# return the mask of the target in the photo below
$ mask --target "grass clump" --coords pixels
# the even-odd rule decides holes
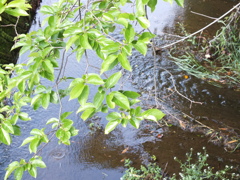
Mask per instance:
[[[179,162],[181,171],[178,174],[168,175],[158,166],[156,162],[152,163],[150,163],[146,166],[141,165],[140,169],[137,169],[131,166],[131,162],[130,160],[126,160],[124,165],[128,168],[125,172],[125,173],[121,179],[122,180],[179,180],[177,179],[186,180],[202,180],[206,179],[211,180],[233,180],[238,179],[240,178],[239,174],[231,173],[230,172],[233,167],[226,166],[224,169],[214,172],[214,167],[210,167],[208,163],[207,164],[208,155],[205,148],[203,148],[204,152],[202,153],[197,153],[197,160],[193,162],[193,150],[191,149],[190,153],[186,153],[186,162],[182,162],[175,157],[174,159],[178,162]]]

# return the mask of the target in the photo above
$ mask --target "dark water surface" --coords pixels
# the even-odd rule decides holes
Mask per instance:
[[[104,135],[103,128],[103,124],[106,123],[103,116],[97,117],[92,121],[96,123],[93,128],[89,128],[90,122],[83,122],[78,116],[73,113],[69,118],[74,119],[76,128],[80,129],[78,136],[73,138],[71,146],[58,145],[57,140],[53,140],[42,152],[43,160],[47,163],[47,168],[38,170],[38,180],[96,180],[100,179],[113,180],[119,180],[125,170],[123,164],[124,159],[128,158],[132,160],[134,166],[148,163],[151,155],[155,155],[159,163],[163,168],[167,165],[167,171],[171,173],[179,171],[179,165],[173,159],[175,156],[184,161],[185,153],[189,151],[191,147],[197,152],[202,151],[202,147],[205,146],[210,156],[209,163],[215,167],[215,169],[222,168],[225,164],[236,165],[240,164],[240,152],[230,153],[226,152],[223,147],[215,145],[209,142],[209,138],[205,138],[201,133],[196,132],[184,131],[180,127],[160,128],[155,124],[151,123],[143,123],[139,130],[133,129],[132,127],[120,128],[108,135]],[[183,113],[197,119],[206,125],[216,129],[228,126],[236,131],[240,132],[240,93],[229,89],[225,89],[217,88],[203,81],[197,79],[191,76],[184,78],[185,73],[178,69],[176,65],[170,61],[167,53],[163,52],[161,55],[157,56],[155,74],[157,78],[157,93],[160,100],[162,108],[181,119]],[[152,29],[159,34],[173,34],[173,28],[177,22],[183,23],[189,32],[193,32],[203,27],[213,20],[190,13],[192,11],[215,17],[218,17],[229,9],[234,5],[238,3],[237,1],[209,0],[186,0],[185,9],[160,1],[155,13],[149,16],[152,23]],[[19,147],[23,139],[27,137],[32,128],[39,128],[43,127],[47,120],[58,115],[58,105],[53,105],[47,110],[41,109],[36,112],[30,111],[30,108],[24,109],[29,112],[33,120],[29,122],[20,123],[24,130],[23,138],[13,137],[13,144],[9,147],[0,144],[0,151],[1,155],[0,162],[0,179],[4,178],[4,170],[11,161],[30,157],[27,146]],[[144,105],[147,107],[155,106],[155,102],[152,101],[155,91],[153,78],[154,76],[154,63],[152,52],[149,51],[148,55],[144,57],[135,52],[130,59],[133,67],[133,72],[130,77],[124,76],[131,81],[124,84],[124,88],[133,89],[142,93],[144,99]],[[66,76],[76,76],[83,73],[85,68],[79,65],[74,58],[70,58],[67,68]],[[190,107],[190,102],[178,95],[170,95],[173,88],[171,78],[169,73],[161,68],[169,69],[175,80],[177,89],[184,95],[195,101],[201,101],[204,105],[194,104]],[[77,102],[63,99],[64,111],[76,111],[78,108]],[[89,53],[89,58],[94,60],[95,65],[102,63],[95,55]],[[35,179],[26,174],[23,179],[25,180]],[[160,40],[156,43],[160,45],[169,42]],[[36,25],[31,28],[35,30],[40,27]],[[39,14],[36,20],[42,20]],[[55,1],[42,2],[50,4]],[[19,61],[25,61],[24,57]],[[166,119],[171,119],[170,115]],[[90,69],[91,73],[95,70]],[[209,29],[208,32],[213,34]],[[128,150],[123,153],[123,150]]]

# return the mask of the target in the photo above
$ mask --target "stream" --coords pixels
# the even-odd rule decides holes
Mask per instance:
[[[71,138],[71,146],[59,145],[55,138],[41,153],[47,168],[38,170],[37,180],[115,180],[120,179],[125,170],[124,159],[131,159],[134,167],[138,167],[142,164],[148,164],[151,156],[155,155],[160,166],[170,174],[179,172],[179,164],[172,158],[177,157],[184,162],[186,158],[185,154],[193,148],[195,153],[203,151],[201,147],[206,147],[209,158],[209,164],[217,169],[224,168],[225,164],[235,166],[239,173],[240,155],[240,150],[230,153],[226,151],[227,147],[216,141],[224,141],[217,139],[217,134],[211,134],[206,137],[202,132],[209,130],[206,126],[220,131],[227,136],[233,133],[240,133],[240,92],[225,88],[218,88],[204,81],[189,75],[181,70],[170,60],[168,52],[164,51],[154,59],[151,48],[145,58],[136,52],[129,58],[134,72],[125,74],[120,87],[124,89],[131,89],[141,93],[144,107],[156,107],[155,98],[156,94],[159,101],[159,107],[168,115],[164,120],[174,126],[160,128],[157,124],[150,122],[143,122],[139,130],[129,127],[125,128],[119,127],[108,135],[103,134],[106,121],[103,115],[96,116],[90,121],[83,122],[74,112],[69,118],[73,120],[76,128],[80,130],[78,136]],[[191,13],[193,11],[214,17],[218,17],[237,4],[238,0],[186,0],[184,9],[179,7],[175,4],[171,5],[159,0],[155,13],[149,15],[152,30],[161,38],[155,40],[157,47],[173,41],[175,37],[170,34],[174,34],[177,23],[181,22],[190,34],[208,24],[213,20]],[[58,105],[52,105],[46,110],[42,108],[33,112],[29,106],[24,109],[32,116],[32,121],[19,123],[24,131],[21,137],[13,137],[13,142],[11,146],[0,145],[0,180],[4,177],[5,169],[10,162],[24,158],[29,159],[30,155],[27,146],[20,147],[22,140],[28,137],[31,129],[44,127],[48,119],[58,116]],[[80,76],[86,69],[70,56],[65,76]],[[64,111],[76,111],[78,107],[78,102],[63,98]],[[202,104],[191,104],[189,100],[173,92],[174,85],[182,95]],[[96,67],[102,61],[93,54],[89,54],[88,58],[93,60]],[[213,36],[219,25],[205,30]],[[190,128],[186,121],[193,122],[195,119],[201,123]],[[25,173],[22,179],[30,180],[35,178]],[[21,56],[19,62],[24,62],[28,56]],[[31,29],[36,31],[39,27],[37,22]],[[42,21],[43,17],[37,14],[36,21]],[[55,0],[50,0],[41,4],[52,4]],[[97,71],[93,68],[89,68],[90,72]],[[205,130],[200,129],[205,125]],[[156,83],[153,82],[156,77]]]

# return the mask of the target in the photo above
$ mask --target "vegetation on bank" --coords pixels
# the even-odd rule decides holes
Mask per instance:
[[[32,156],[29,160],[21,159],[16,160],[10,163],[6,170],[5,180],[13,173],[16,180],[22,179],[23,174],[26,170],[33,177],[37,178],[37,168],[45,168],[46,166],[40,154],[46,145],[51,141],[53,137],[57,137],[59,144],[71,145],[70,137],[78,135],[78,130],[74,126],[74,121],[70,119],[72,112],[64,112],[62,100],[66,98],[77,101],[79,106],[77,112],[83,121],[90,118],[98,112],[107,113],[106,120],[108,121],[105,128],[105,135],[114,130],[119,125],[125,127],[129,124],[138,129],[142,120],[149,120],[157,123],[166,115],[158,109],[152,109],[144,110],[139,104],[139,93],[127,90],[112,90],[119,82],[124,71],[131,71],[132,69],[128,57],[132,54],[132,50],[135,49],[143,55],[146,55],[148,46],[155,35],[149,31],[150,22],[147,18],[146,11],[146,7],[154,11],[157,4],[157,0],[137,0],[133,2],[125,0],[118,0],[88,1],[86,4],[78,0],[60,0],[51,6],[42,6],[40,12],[47,16],[43,23],[44,26],[37,31],[34,31],[27,34],[17,34],[18,36],[14,38],[15,43],[11,50],[20,48],[20,55],[29,51],[28,59],[23,63],[15,65],[11,64],[3,65],[0,71],[0,98],[1,102],[0,111],[0,142],[9,145],[12,143],[12,136],[21,135],[22,128],[18,125],[18,120],[27,121],[32,120],[28,113],[23,111],[23,107],[27,106],[31,106],[33,110],[37,110],[41,107],[47,109],[51,103],[58,104],[59,108],[58,117],[52,117],[46,121],[46,128],[39,129],[39,127],[32,129],[29,136],[22,142],[21,146],[28,145],[29,151]],[[27,15],[27,10],[31,6],[24,0],[15,0],[8,3],[4,0],[0,4],[0,15],[4,11],[10,15],[18,17]],[[69,54],[74,55],[77,62],[84,64],[82,61],[86,61],[85,71],[82,75],[75,77],[69,77],[65,75]],[[99,72],[90,73],[89,68],[91,65],[88,60],[88,51],[94,51],[102,62],[100,67],[95,67]],[[121,29],[122,39],[116,39],[110,35],[117,29]],[[129,13],[121,11],[121,7],[128,4],[133,7],[134,11]],[[113,73],[109,71],[119,64],[122,68],[121,71]],[[138,32],[133,25],[137,23],[143,30]],[[179,5],[183,6],[183,0],[175,0]],[[60,89],[63,83],[68,85],[65,89]],[[43,79],[48,82],[49,86],[43,83]],[[163,0],[171,3],[174,0]],[[45,131],[51,127],[50,133]],[[94,93],[93,86],[98,91]],[[14,27],[18,26],[16,21]],[[8,100],[12,105],[7,104]],[[88,96],[93,93],[93,97]]]
[[[210,83],[215,85],[219,87],[223,87],[225,85],[232,88],[236,90],[240,90],[240,25],[240,14],[239,16],[240,7],[239,7],[233,11],[230,16],[222,20],[217,21],[222,24],[222,27],[217,31],[216,35],[212,38],[205,36],[201,34],[188,39],[188,43],[187,46],[182,46],[182,48],[174,48],[171,53],[175,63],[182,69],[188,73],[197,77],[198,78],[207,80]],[[182,29],[184,34],[188,35],[183,27]]]
[[[186,162],[179,161],[176,157],[173,159],[179,162],[181,171],[180,170],[179,174],[175,174],[171,175],[167,173],[167,168],[163,169],[160,168],[156,162],[152,163],[150,163],[146,166],[141,165],[140,169],[137,169],[131,166],[131,162],[129,159],[125,161],[125,165],[127,169],[121,180],[175,180],[179,179],[186,180],[201,180],[205,179],[212,180],[230,180],[239,179],[240,175],[235,173],[230,172],[233,168],[234,167],[225,166],[225,168],[221,170],[216,171],[215,172],[214,167],[209,166],[208,162],[207,164],[208,155],[205,148],[203,148],[204,152],[202,153],[198,152],[196,158],[193,155],[193,149],[191,149],[190,153],[186,153]],[[156,160],[156,157],[153,156],[153,160]]]

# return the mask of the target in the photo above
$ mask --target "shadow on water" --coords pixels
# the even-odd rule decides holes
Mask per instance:
[[[43,159],[47,165],[47,169],[39,169],[37,179],[63,180],[67,179],[71,180],[82,179],[86,180],[101,179],[115,180],[120,178],[125,170],[123,165],[125,159],[129,158],[133,161],[133,165],[137,167],[141,164],[147,164],[151,155],[155,155],[159,163],[163,168],[168,164],[167,171],[171,173],[179,171],[179,165],[173,159],[175,156],[184,161],[186,152],[193,148],[195,152],[202,151],[202,147],[205,146],[210,157],[209,164],[215,167],[215,169],[222,168],[225,164],[232,165],[238,165],[240,162],[240,152],[228,153],[221,147],[209,142],[207,138],[198,132],[184,131],[180,127],[160,128],[156,124],[144,122],[139,130],[134,129],[130,127],[124,128],[120,127],[109,135],[104,135],[103,128],[105,123],[104,116],[93,118],[94,125],[92,127],[91,122],[83,122],[78,115],[72,114],[69,118],[74,119],[76,128],[80,129],[79,135],[71,139],[72,143],[71,146],[58,145],[57,140],[53,140],[42,152]],[[158,97],[162,103],[162,108],[181,119],[184,113],[192,117],[213,128],[219,128],[228,126],[234,127],[236,131],[240,129],[239,118],[240,120],[240,94],[229,89],[219,89],[193,77],[184,78],[185,72],[180,71],[176,65],[170,61],[167,53],[163,52],[157,59],[157,89]],[[190,13],[190,10],[211,16],[217,17],[232,7],[232,6],[238,2],[217,0],[213,1],[207,0],[203,1],[191,0],[186,0],[186,5],[185,9],[159,1],[159,4],[155,13],[149,17],[153,23],[152,30],[156,29],[159,34],[163,32],[171,34],[174,24],[179,21],[187,25],[187,30],[192,32],[202,27],[211,21]],[[29,112],[33,120],[28,122],[21,123],[24,133],[22,139],[14,136],[13,143],[9,148],[0,144],[1,161],[0,178],[3,179],[5,167],[13,160],[23,158],[30,158],[27,146],[19,147],[23,139],[27,137],[32,128],[42,128],[49,118],[57,116],[59,106],[53,105],[47,110],[41,109],[36,112],[30,111],[30,107],[25,109]],[[126,84],[128,89],[131,88],[141,92],[144,100],[143,102],[145,107],[151,107],[156,105],[153,99],[154,93],[154,63],[152,53],[150,50],[145,58],[135,52],[130,59],[133,67],[133,72],[130,77],[125,76],[133,82]],[[160,68],[164,68],[170,71],[174,78],[179,92],[195,101],[201,101],[204,105],[194,104],[189,108],[190,102],[176,94],[170,95],[173,89],[173,85],[169,73]],[[66,72],[66,76],[75,76],[85,69],[78,65],[71,57],[67,68],[72,70]],[[64,111],[76,111],[78,108],[77,102],[64,99]],[[94,59],[94,63],[100,63],[101,61],[91,54],[89,59]],[[29,180],[33,178],[25,174],[23,179]],[[173,119],[170,115],[164,120]],[[33,29],[37,29],[36,25]],[[160,44],[164,42],[156,42]]]

